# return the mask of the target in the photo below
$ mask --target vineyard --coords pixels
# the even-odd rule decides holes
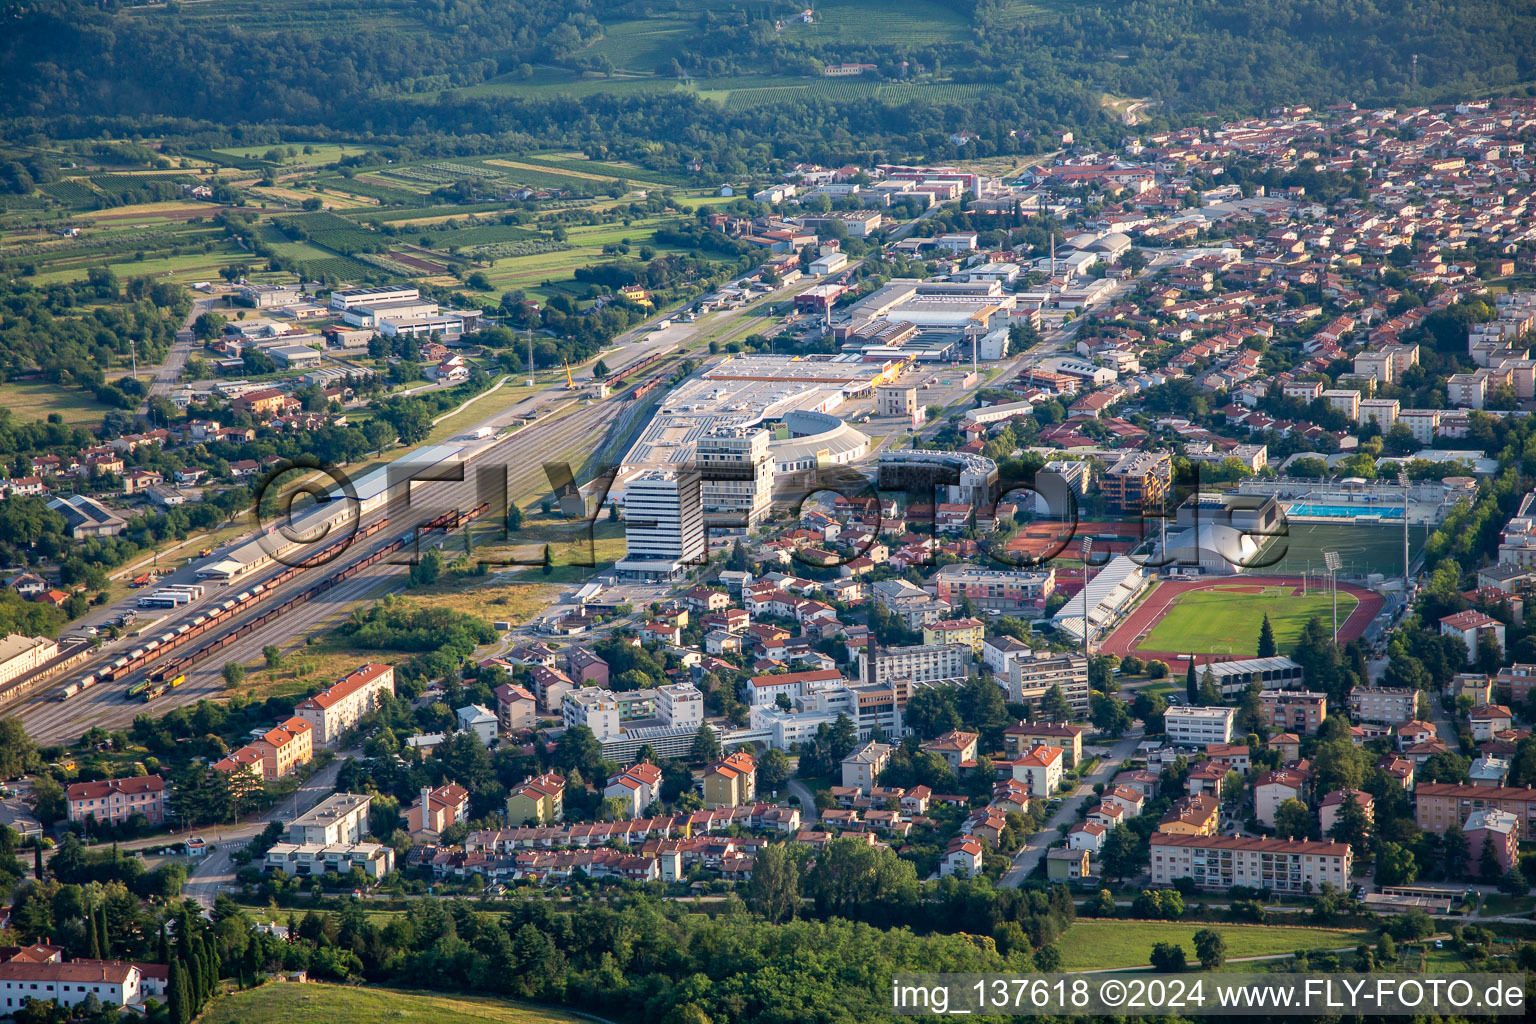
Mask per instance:
[[[262,171],[270,166],[265,162],[222,153],[209,149],[189,149],[184,151],[186,156],[196,159],[244,171]]]
[[[654,183],[682,187],[686,187],[695,183],[688,175],[638,166],[624,165],[577,157],[548,154],[534,154],[527,157],[520,158],[521,162],[536,164],[554,169],[617,178],[624,178],[638,184]]]
[[[815,21],[808,25],[795,20],[786,24],[785,37],[830,45],[916,45],[963,41],[970,33],[970,19],[953,5],[930,0],[882,0],[874,18],[866,0],[825,0],[815,6]]]
[[[367,279],[376,280],[384,276],[384,272],[379,268],[357,260],[344,257],[331,257],[321,259],[294,261],[288,263],[289,269],[306,280],[354,281]]]
[[[387,210],[365,209],[347,211],[346,216],[364,223],[386,223],[398,221],[436,218],[490,212],[504,212],[507,204],[500,202],[454,205],[446,205]]]
[[[316,244],[343,254],[350,254],[378,246],[381,241],[379,234],[361,227],[355,222],[329,212],[317,212],[279,219],[276,223],[288,237],[300,240],[306,239]]]
[[[579,53],[583,57],[596,58],[607,57],[617,69],[649,74],[655,72],[658,66],[665,63],[676,50],[681,39],[693,27],[690,22],[664,18],[615,22],[605,27],[605,35]]]
[[[179,185],[195,183],[197,179],[190,175],[183,174],[169,175],[142,174],[138,175],[124,174],[95,175],[89,179],[95,185],[104,191],[115,194],[130,191],[136,191],[149,187],[164,185]]]
[[[486,223],[452,230],[423,232],[423,236],[431,239],[434,246],[456,245],[466,247],[484,244],[519,241],[541,237],[538,232],[520,226],[495,223]]]
[[[317,181],[317,185],[322,186],[327,191],[342,193],[374,199],[384,204],[403,205],[420,202],[423,198],[422,194],[414,191],[360,180],[353,178],[339,177]]]
[[[94,206],[102,196],[87,183],[77,180],[65,180],[48,184],[41,187],[43,193],[69,206],[75,207]]]

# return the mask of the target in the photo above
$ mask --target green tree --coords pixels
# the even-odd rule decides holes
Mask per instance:
[[[760,848],[753,862],[753,870],[747,886],[746,901],[750,908],[774,925],[794,919],[800,907],[800,866],[784,844],[770,844]]]
[[[262,650],[263,656],[266,666],[269,670],[276,670],[281,666],[283,659],[281,648],[276,645],[269,644],[264,646]]]
[[[1071,706],[1059,684],[1053,683],[1044,696],[1041,705],[1042,711],[1046,719],[1053,722],[1067,722],[1071,720],[1072,714]],[[995,686],[991,687],[1000,694],[1000,690]]]
[[[1275,832],[1281,838],[1291,838],[1306,839],[1312,827],[1311,813],[1304,803],[1295,798],[1289,798],[1280,805],[1275,814]]]
[[[1190,655],[1186,678],[1186,697],[1189,705],[1199,705],[1199,685],[1194,656]]]
[[[1257,647],[1257,656],[1261,658],[1275,657],[1277,650],[1273,630],[1268,614],[1266,612],[1262,619]]]
[[[239,686],[244,681],[246,673],[242,665],[234,661],[228,661],[223,668],[223,677],[227,687],[232,688]]]
[[[690,759],[698,763],[712,762],[719,759],[723,753],[718,735],[707,722],[702,722],[696,731],[690,750]]]
[[[0,720],[0,779],[9,780],[27,773],[37,764],[37,749],[18,717],[13,716]]]
[[[1180,944],[1160,941],[1154,944],[1150,958],[1153,968],[1162,973],[1174,973],[1181,972],[1187,969],[1187,960],[1185,951]]]
[[[1418,875],[1418,867],[1410,850],[1405,846],[1391,842],[1383,842],[1376,853],[1376,882],[1381,885],[1408,885],[1413,883]]]
[[[1212,929],[1206,928],[1196,932],[1193,937],[1194,948],[1198,959],[1204,969],[1213,970],[1225,964],[1226,948],[1222,934]]]
[[[1106,876],[1118,880],[1133,876],[1138,871],[1140,842],[1135,834],[1123,822],[1111,830],[1104,842],[1103,869]]]

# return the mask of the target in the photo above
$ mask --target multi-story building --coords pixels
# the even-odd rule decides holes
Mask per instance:
[[[523,686],[507,682],[496,688],[494,692],[497,699],[497,710],[499,726],[502,732],[512,735],[516,735],[526,729],[532,728],[537,719],[537,698]]]
[[[1440,634],[1453,635],[1462,639],[1467,649],[1467,664],[1473,663],[1477,658],[1480,637],[1486,634],[1495,640],[1501,653],[1506,648],[1504,624],[1476,609],[1466,609],[1440,619]]]
[[[322,746],[335,743],[345,731],[354,727],[363,716],[378,706],[380,694],[387,692],[393,696],[395,679],[394,666],[385,664],[368,664],[356,670],[328,688],[295,706],[295,716],[309,723],[314,731],[312,742]]]
[[[1314,735],[1327,717],[1327,699],[1325,694],[1311,691],[1265,691],[1261,697],[1264,716],[1268,725],[1283,732],[1294,732],[1299,735]]]
[[[367,842],[345,842],[328,844],[279,842],[268,848],[263,864],[265,870],[281,869],[295,877],[312,877],[327,873],[342,875],[349,874],[355,866],[371,881],[376,881],[394,870],[395,852],[389,845]]]
[[[1016,658],[1031,656],[1032,647],[1012,636],[985,637],[980,654],[982,663],[989,668],[1000,683],[1009,677],[1011,664]]]
[[[89,820],[119,824],[136,814],[142,814],[152,824],[160,824],[164,821],[165,803],[165,781],[158,775],[141,776],[71,784],[66,791],[68,820],[72,822],[85,822]]]
[[[626,815],[631,818],[638,817],[659,798],[662,774],[659,768],[647,762],[639,762],[621,774],[610,778],[603,792],[604,799],[618,799],[625,804]]]
[[[36,669],[57,656],[58,646],[56,642],[45,637],[30,637],[20,634],[7,634],[0,642],[0,686]]]
[[[702,784],[705,808],[711,810],[726,807],[738,807],[753,802],[756,794],[755,783],[756,762],[754,758],[744,751],[737,751],[710,765],[704,771]]]
[[[53,961],[36,962],[25,958],[17,958],[0,964],[0,1005],[5,1016],[16,1017],[29,1001],[36,1000],[41,1004],[55,1002],[64,1007],[70,1007],[83,1002],[93,995],[105,1006],[121,1008],[143,1002],[141,970],[132,963],[83,959],[65,963]]]
[[[586,724],[600,743],[619,735],[621,718],[618,703],[613,693],[605,689],[596,687],[586,687],[565,693],[562,705],[562,716],[567,729]]]
[[[1494,860],[1498,863],[1501,873],[1507,873],[1515,863],[1518,853],[1520,823],[1516,816],[1506,811],[1488,808],[1472,812],[1465,821],[1463,831],[1467,842],[1468,864],[1475,865],[1480,863],[1485,844],[1492,847]]]
[[[448,783],[434,789],[428,786],[422,786],[418,799],[406,812],[407,831],[414,836],[424,833],[440,836],[445,830],[459,821],[466,820],[469,806],[469,791],[463,787],[453,783]]]
[[[1288,800],[1295,799],[1304,802],[1310,777],[1309,773],[1301,770],[1281,768],[1267,771],[1255,778],[1253,784],[1255,818],[1268,827],[1275,827],[1278,809]]]
[[[1058,747],[1063,751],[1065,767],[1069,769],[1074,768],[1082,758],[1082,736],[1086,730],[1084,726],[1047,722],[1019,722],[1006,728],[1004,732],[1005,751],[1016,757],[1035,747],[1042,746]]]
[[[958,730],[951,730],[923,744],[922,749],[927,752],[936,754],[944,758],[948,764],[958,772],[962,769],[975,766],[979,739],[979,735],[973,732]]]
[[[1027,751],[1012,764],[1012,778],[1028,785],[1030,796],[1045,798],[1052,796],[1060,786],[1063,772],[1063,749],[1053,746],[1037,746]]]
[[[973,652],[979,653],[984,641],[985,626],[981,620],[974,618],[940,620],[923,627],[923,644],[931,645],[963,644],[970,647]]]
[[[701,492],[701,474],[695,469],[650,469],[626,483],[624,502],[626,556],[615,567],[620,573],[641,578],[671,578],[685,566],[701,562],[707,549]]]
[[[706,518],[714,517],[721,523],[749,528],[763,521],[770,512],[773,486],[774,464],[769,448],[770,432],[760,427],[717,427],[698,439],[696,451],[696,463],[701,475],[701,502]]]
[[[695,730],[704,720],[704,702],[702,692],[691,683],[664,684],[656,689],[656,714],[669,728]]]
[[[1150,837],[1152,885],[1171,886],[1180,878],[1192,878],[1199,889],[1225,890],[1235,886],[1269,889],[1277,893],[1298,894],[1317,891],[1325,882],[1341,890],[1348,888],[1352,867],[1352,849],[1346,843],[1254,838],[1215,835],[1195,836],[1155,833]]]
[[[1516,663],[1500,670],[1494,679],[1494,683],[1501,697],[1513,704],[1522,704],[1528,700],[1536,683],[1536,664]]]
[[[1061,689],[1074,717],[1086,718],[1089,712],[1088,663],[1086,657],[1076,653],[1036,650],[1012,660],[1006,689],[1010,702],[1025,704],[1033,710],[1039,710],[1045,698],[1053,686]]]
[[[1351,715],[1358,721],[1388,725],[1411,720],[1417,718],[1419,691],[1409,687],[1356,687],[1349,694]]]
[[[605,660],[587,648],[577,645],[573,645],[567,649],[565,657],[567,675],[579,685],[605,687],[609,686],[609,669]]]
[[[964,683],[971,658],[971,648],[965,644],[923,644],[905,647],[878,648],[873,658],[872,675],[868,669],[869,656],[867,651],[859,653],[860,678],[866,682],[885,685],[896,680],[905,680],[917,683]]]
[[[1461,826],[1473,812],[1486,809],[1500,810],[1514,814],[1519,823],[1522,834],[1531,835],[1536,828],[1536,787],[1497,787],[1421,782],[1414,789],[1416,821],[1421,830],[1442,834],[1451,824]]]
[[[866,794],[870,793],[880,773],[888,766],[893,748],[888,744],[870,741],[844,758],[841,764],[842,786],[856,788]]]
[[[1170,454],[1164,451],[1131,452],[1123,456],[1103,474],[1099,482],[1100,491],[1110,506],[1120,511],[1137,513],[1158,508],[1172,485],[1172,466]]]
[[[313,726],[304,719],[294,715],[244,747],[238,749],[213,766],[222,771],[235,771],[249,766],[251,771],[259,770],[261,777],[267,781],[280,779],[311,760],[313,751]]]
[[[1167,737],[1173,744],[1200,747],[1215,743],[1226,744],[1231,742],[1236,709],[1228,707],[1189,706],[1185,707],[1170,707],[1164,715],[1164,728]]]
[[[1055,589],[1055,569],[1040,571],[1019,571],[992,569],[958,563],[941,567],[929,581],[936,598],[958,606],[967,597],[977,609],[1035,616],[1043,614],[1045,604]]]
[[[507,798],[507,823],[513,827],[525,824],[546,825],[563,820],[563,793],[566,780],[556,773],[551,772],[530,778],[512,789]]]
[[[1513,716],[1509,708],[1495,704],[1483,704],[1472,709],[1468,716],[1470,730],[1473,739],[1480,742],[1492,739],[1498,734],[1510,729],[1513,723]]]
[[[1361,809],[1367,822],[1374,819],[1374,798],[1371,794],[1355,789],[1340,789],[1326,795],[1318,804],[1320,832],[1326,837],[1332,830],[1345,806],[1352,801]]]
[[[325,846],[359,842],[368,831],[368,812],[373,798],[366,794],[338,793],[330,796],[287,824],[287,841],[292,844]]]

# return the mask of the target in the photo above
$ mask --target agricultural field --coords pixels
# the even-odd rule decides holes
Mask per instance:
[[[1192,935],[1201,925],[1189,923],[1080,919],[1074,922],[1056,944],[1062,958],[1062,969],[1068,971],[1148,965],[1153,945],[1159,941],[1183,944],[1188,959],[1195,960]],[[1299,949],[1343,948],[1373,941],[1369,933],[1356,930],[1222,923],[1209,925],[1224,936],[1228,958],[1236,958],[1291,953]]]
[[[379,988],[317,984],[272,983],[234,994],[213,1001],[202,1016],[203,1024],[306,1024],[317,1019],[332,1024],[378,1024],[383,1021],[428,1024],[583,1024],[582,1019],[562,1011],[488,997],[406,992]]]
[[[814,6],[814,23],[804,24],[798,18],[785,23],[784,34],[787,38],[802,39],[828,46],[840,44],[859,45],[922,44],[963,41],[970,33],[970,22],[967,16],[953,6],[930,0],[888,0],[880,5],[878,17],[871,17],[869,5],[861,0],[826,0]]]
[[[65,424],[99,425],[103,416],[113,408],[98,402],[93,395],[75,387],[62,387],[49,383],[11,382],[0,383],[0,404],[18,420],[42,420],[53,414],[58,414]]]
[[[1243,592],[1239,580],[1232,590],[1217,588],[1188,592],[1178,597],[1140,646],[1147,650],[1229,654],[1242,657],[1255,655],[1263,616],[1268,613],[1278,649],[1289,650],[1311,618],[1331,619],[1333,601],[1327,592],[1313,592],[1304,597],[1294,595],[1292,586],[1263,587],[1258,593]],[[1359,602],[1353,595],[1342,591],[1338,595],[1339,622],[1344,622]]]

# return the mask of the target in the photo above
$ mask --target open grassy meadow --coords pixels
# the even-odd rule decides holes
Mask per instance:
[[[1202,928],[1210,927],[1222,934],[1230,958],[1291,953],[1298,949],[1339,948],[1350,947],[1373,940],[1365,931],[1304,927],[1290,927],[1250,924],[1221,924],[1077,919],[1057,943],[1063,970],[1073,971],[1142,966],[1149,963],[1152,946],[1159,941],[1182,944],[1189,960],[1194,961],[1193,934]]]
[[[419,1022],[423,1024],[576,1024],[583,1019],[559,1010],[486,997],[408,992],[386,989],[319,984],[270,983],[255,989],[232,994],[213,1002],[202,1018],[203,1024],[308,1024],[317,1020],[332,1024],[385,1024],[389,1022]]]
[[[1285,651],[1298,639],[1308,620],[1315,616],[1330,621],[1333,603],[1328,592],[1310,593],[1306,597],[1293,596],[1291,587],[1264,587],[1259,593],[1244,592],[1239,582],[1232,589],[1216,588],[1189,592],[1178,598],[1140,646],[1147,650],[1255,656],[1263,615],[1268,614],[1278,647]],[[1356,597],[1341,591],[1338,595],[1339,622],[1344,622],[1357,605]]]

